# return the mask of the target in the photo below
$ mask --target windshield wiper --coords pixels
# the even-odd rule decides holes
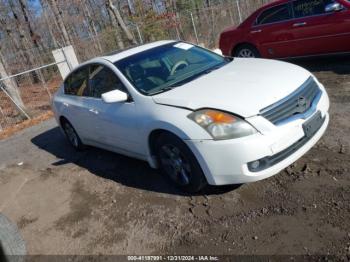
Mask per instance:
[[[175,86],[168,86],[164,87],[160,89],[155,92],[150,94],[150,95],[154,95],[168,91],[172,90]]]
[[[234,57],[225,56],[224,60],[225,58],[225,61],[230,62],[232,62],[234,59]]]
[[[223,64],[220,64],[210,68],[203,71],[204,74],[208,74],[211,73],[211,72],[216,70],[220,68],[226,64],[227,63]]]

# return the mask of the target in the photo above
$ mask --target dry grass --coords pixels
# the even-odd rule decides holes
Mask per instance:
[[[22,130],[29,127],[36,125],[53,117],[53,112],[51,111],[49,111],[37,117],[33,118],[29,120],[26,120],[20,123],[5,129],[4,130],[0,132],[0,140],[2,140],[9,137]]]

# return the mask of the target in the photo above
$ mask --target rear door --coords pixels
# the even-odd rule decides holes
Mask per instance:
[[[284,4],[280,4],[269,8],[261,12],[256,19],[255,23],[252,27],[250,32],[250,36],[251,42],[256,43],[260,52],[263,57],[272,58],[276,58],[285,57],[291,55],[293,52],[288,43],[293,39],[291,33],[288,29],[292,26],[292,12],[290,3],[286,3]]]
[[[73,72],[66,80],[64,84],[64,92],[65,94],[63,102],[62,100],[62,105],[64,109],[65,115],[71,123],[78,133],[80,137],[84,139],[89,137],[91,133],[90,124],[89,126],[86,122],[85,101],[84,97],[88,95],[89,92],[88,87],[88,83],[89,67],[85,66]]]
[[[331,4],[338,3],[334,0],[319,0],[315,1],[305,0],[295,0],[292,3],[295,20],[290,29],[294,37],[294,41],[293,45],[299,56],[313,55],[326,53],[350,51],[350,15],[349,10],[345,7],[341,10],[338,11],[326,12],[326,7]]]

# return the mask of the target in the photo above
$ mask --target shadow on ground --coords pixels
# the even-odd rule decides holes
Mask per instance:
[[[1,241],[0,242],[0,261],[5,262],[7,262],[8,261],[5,255],[5,253],[2,246]]]
[[[73,163],[87,170],[97,176],[117,182],[126,186],[149,191],[178,195],[189,196],[176,188],[156,170],[149,167],[148,163],[121,155],[93,147],[89,147],[85,150],[81,152],[75,151],[68,143],[58,127],[56,127],[45,132],[33,138],[31,142],[41,149],[44,150],[57,157],[59,160],[50,164],[56,166],[62,166],[69,163]],[[240,185],[230,185],[232,186],[209,187],[202,193],[209,194],[221,194],[236,189]]]
[[[312,72],[330,71],[340,75],[350,74],[350,55],[339,54],[339,55],[322,56],[318,57],[308,58],[302,58],[288,59],[287,62],[290,62],[305,68],[306,69]]]

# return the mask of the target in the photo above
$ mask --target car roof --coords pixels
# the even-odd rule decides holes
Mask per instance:
[[[179,41],[171,40],[161,40],[163,41],[158,41],[128,48],[127,49],[119,50],[116,51],[106,55],[93,58],[82,63],[75,67],[68,75],[64,77],[64,81],[74,72],[75,72],[85,66],[91,65],[91,64],[100,62],[104,60],[106,60],[112,63],[114,63],[125,58],[138,53],[160,46],[172,43],[175,43]]]
[[[277,0],[272,2],[271,2],[265,5],[258,9],[259,10],[260,10],[274,6],[280,4],[288,3],[294,1],[292,0]]]
[[[173,40],[161,40],[163,41],[158,41],[142,45],[136,46],[126,49],[117,51],[106,55],[100,58],[105,59],[113,63],[132,55],[160,46],[171,43],[175,43],[177,41]]]

